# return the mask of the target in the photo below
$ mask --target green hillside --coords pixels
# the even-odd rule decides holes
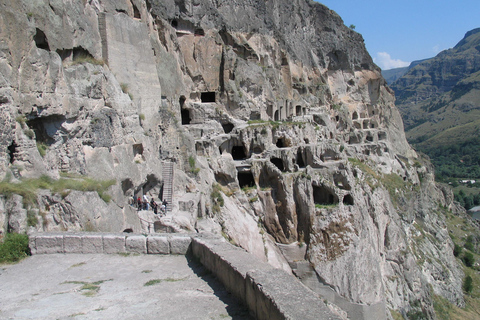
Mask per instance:
[[[429,155],[436,168],[437,178],[444,180],[451,178],[465,178],[480,179],[480,27],[467,33],[464,38],[453,48],[442,52],[435,57],[421,62],[392,84],[392,88],[395,92],[397,99],[396,103],[403,117],[408,140],[416,149]]]

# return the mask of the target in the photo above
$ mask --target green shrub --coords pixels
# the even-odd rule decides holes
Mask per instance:
[[[25,234],[7,233],[2,244],[0,241],[0,263],[11,262],[16,262],[24,258],[30,254],[30,250],[28,245],[29,243],[28,236]]]
[[[140,115],[139,113],[139,119],[143,121],[145,120],[145,116],[142,112]]]
[[[460,255],[462,252],[463,248],[457,244],[455,244],[454,247],[453,253],[455,257],[461,256]]]
[[[101,198],[106,202],[110,201],[110,196],[106,194],[107,189],[117,182],[114,180],[109,180],[103,181],[97,180],[87,177],[79,176],[76,178],[62,178],[58,180],[54,180],[45,175],[37,179],[26,179],[22,180],[18,183],[11,183],[7,180],[0,182],[0,193],[8,197],[17,194],[23,197],[24,205],[34,205],[37,200],[37,189],[48,189],[55,193],[65,194],[67,190],[90,191],[96,191]]]
[[[466,249],[471,251],[474,252],[475,250],[474,246],[472,242],[466,242],[464,246]]]
[[[188,160],[189,161],[190,171],[191,172],[196,175],[197,174],[198,174],[200,170],[201,169],[196,167],[196,162],[194,157],[192,156],[190,156]]]
[[[38,218],[35,212],[31,210],[30,210],[28,211],[27,212],[27,225],[33,227],[35,227],[38,223]]]
[[[48,149],[48,147],[45,143],[41,142],[38,142],[37,140],[37,148],[42,158],[45,157],[47,149]]]
[[[472,253],[470,252],[466,252],[464,255],[463,260],[464,264],[468,267],[472,267],[474,265],[475,259]]]
[[[472,277],[468,275],[468,276],[465,277],[463,284],[463,290],[467,293],[471,293],[473,289],[473,282]]]
[[[22,126],[20,127],[25,128],[26,122],[26,117],[24,115],[20,115],[15,118],[16,122],[17,122]]]
[[[216,213],[220,212],[220,208],[224,206],[224,199],[221,192],[221,186],[218,184],[214,184],[212,190],[211,196],[212,206],[212,210],[215,214]]]

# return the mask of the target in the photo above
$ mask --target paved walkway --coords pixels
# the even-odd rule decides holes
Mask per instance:
[[[248,315],[248,311],[235,300],[212,275],[199,264],[190,260],[184,256],[162,255],[123,255],[81,254],[53,254],[51,255],[34,255],[15,265],[0,265],[0,319],[196,319],[251,319]]]

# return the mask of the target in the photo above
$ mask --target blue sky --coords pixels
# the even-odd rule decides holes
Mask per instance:
[[[398,67],[408,66],[410,62],[436,56],[440,51],[454,47],[464,36],[466,32],[480,27],[480,0],[459,0],[455,1],[437,0],[363,0],[316,0],[338,13],[347,26],[354,25],[356,30],[364,37],[367,49],[378,66],[385,70]]]

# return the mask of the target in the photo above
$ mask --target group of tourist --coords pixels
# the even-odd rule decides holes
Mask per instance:
[[[147,195],[143,195],[143,198],[139,197],[135,198],[135,196],[133,195],[130,202],[131,202],[130,205],[134,207],[139,211],[140,210],[153,210],[154,213],[157,214],[159,213],[159,208],[161,213],[166,213],[167,209],[167,204],[168,204],[166,200],[163,200],[163,201],[160,207],[159,206],[154,200],[153,197],[149,200]]]

